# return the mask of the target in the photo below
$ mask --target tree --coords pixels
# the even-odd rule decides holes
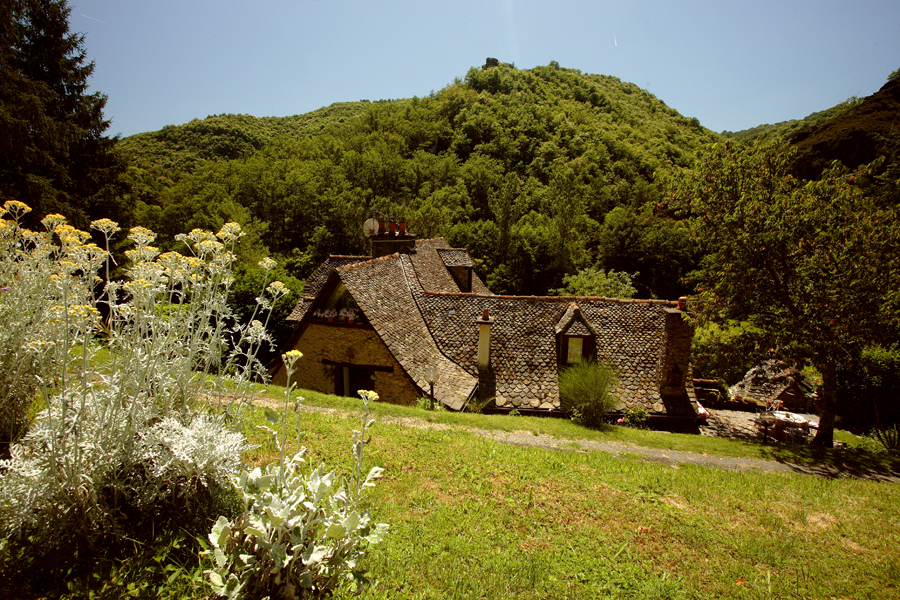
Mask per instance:
[[[567,275],[562,279],[565,287],[556,290],[560,295],[593,296],[628,299],[633,298],[637,291],[633,284],[633,280],[637,277],[638,273],[631,274],[609,270],[608,272],[603,269],[594,266],[578,270],[577,274]]]
[[[707,253],[699,273],[696,306],[701,319],[725,322],[729,319],[747,320],[763,331],[770,346],[783,356],[816,363],[823,377],[820,424],[814,443],[831,447],[836,407],[836,367],[855,360],[867,344],[889,344],[900,339],[898,321],[900,298],[900,222],[897,203],[881,201],[877,195],[864,195],[858,184],[870,176],[872,165],[850,172],[838,165],[825,172],[820,181],[804,182],[787,175],[788,154],[771,145],[742,150],[731,142],[713,146],[699,159],[697,167],[673,187],[671,200],[692,218],[693,236]]]
[[[120,176],[126,165],[115,152],[116,139],[103,136],[109,124],[102,113],[107,97],[99,92],[87,93],[89,79],[95,63],[86,61],[83,36],[69,32],[68,19],[70,10],[65,0],[10,0],[0,10],[0,133],[0,201],[15,199],[32,206],[35,219],[52,212],[62,212],[77,226],[86,226],[90,217],[109,216],[122,220]]]

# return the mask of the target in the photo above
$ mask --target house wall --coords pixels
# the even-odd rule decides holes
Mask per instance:
[[[296,364],[297,371],[291,379],[298,387],[326,393],[334,393],[335,363],[344,363],[353,365],[377,367],[384,370],[374,370],[374,391],[378,393],[381,401],[407,405],[414,404],[421,394],[374,330],[367,326],[332,324],[310,322],[292,348],[300,351],[304,355]],[[283,364],[273,374],[273,383],[283,386],[286,382],[286,374]]]
[[[690,359],[691,346],[693,334],[693,327],[684,317],[685,313],[679,310],[666,309],[665,320],[665,353],[663,363],[660,370],[661,374],[659,391],[667,416],[696,416],[696,410],[693,405],[695,401],[689,393]]]

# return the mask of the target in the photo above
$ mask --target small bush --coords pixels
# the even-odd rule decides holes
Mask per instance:
[[[616,421],[620,424],[635,428],[644,428],[649,417],[649,413],[643,407],[637,406],[626,408],[623,412],[623,417]]]
[[[381,541],[389,526],[372,521],[368,510],[361,507],[361,494],[365,487],[372,487],[384,470],[375,466],[363,477],[363,456],[368,430],[374,424],[368,405],[379,397],[373,391],[359,390],[365,405],[361,429],[354,432],[352,451],[355,462],[352,477],[346,482],[340,482],[333,471],[326,473],[322,465],[306,475],[303,447],[292,459],[285,458],[288,423],[288,403],[293,386],[290,382],[295,363],[303,355],[295,350],[282,356],[289,375],[283,415],[273,414],[270,420],[281,425],[280,459],[263,469],[244,470],[234,482],[244,500],[245,509],[236,519],[219,518],[208,536],[213,548],[205,554],[214,560],[216,568],[207,572],[210,583],[218,594],[233,599],[271,597],[288,599],[330,596],[345,578],[359,585],[365,582],[359,563],[367,546]]]
[[[260,320],[228,328],[231,314],[226,303],[236,245],[242,233],[236,224],[226,224],[218,234],[196,230],[180,238],[189,254],[163,253],[151,245],[156,235],[143,227],[132,228],[128,237],[134,242],[122,281],[109,280],[110,254],[89,241],[92,235],[69,226],[61,215],[48,215],[42,222],[44,233],[22,229],[18,221],[30,208],[11,200],[0,211],[13,217],[0,220],[0,332],[0,430],[4,441],[14,442],[0,462],[0,535],[17,544],[29,543],[36,553],[67,545],[95,550],[131,534],[139,516],[154,515],[152,527],[179,516],[182,508],[212,506],[240,467],[240,455],[247,447],[243,436],[228,425],[245,401],[240,388],[259,367],[255,352],[269,339]],[[287,291],[274,281],[261,296],[260,316]],[[105,239],[107,249],[119,229],[116,223],[103,218],[91,225]],[[30,423],[23,421],[21,403],[29,404],[36,392],[44,409]],[[237,392],[226,393],[223,380],[208,377],[223,366],[237,378]],[[233,352],[225,356],[225,337],[236,339]],[[207,400],[216,403],[219,410],[207,414]]]
[[[900,455],[900,427],[894,425],[893,427],[887,428],[875,428],[872,432],[873,437],[883,446],[885,450],[894,455]]]
[[[559,384],[561,408],[569,417],[591,427],[596,427],[603,423],[604,416],[614,408],[617,399],[610,394],[617,382],[617,378],[611,366],[604,362],[587,361],[568,366],[559,374]]]

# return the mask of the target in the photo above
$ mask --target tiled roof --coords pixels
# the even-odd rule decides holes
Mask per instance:
[[[459,292],[459,288],[447,268],[442,257],[443,253],[449,251],[456,261],[465,261],[458,253],[463,252],[468,256],[467,252],[451,248],[443,238],[416,240],[416,253],[411,255],[412,263],[415,269],[416,275],[424,290],[436,292]],[[482,294],[492,294],[473,271],[472,276],[472,292]],[[470,257],[468,260],[474,264]]]
[[[298,303],[286,320],[291,321],[301,321],[311,306],[315,298],[321,291],[328,279],[328,277],[335,268],[368,260],[371,257],[363,256],[354,256],[332,255],[317,268],[307,279],[304,286],[303,297]]]
[[[666,385],[667,348],[672,344],[667,327],[678,303],[658,300],[621,300],[593,297],[534,297],[493,295],[473,272],[471,293],[460,293],[447,265],[466,266],[471,260],[464,251],[450,248],[442,238],[416,241],[416,254],[397,254],[376,258],[331,256],[307,281],[304,297],[291,315],[291,320],[302,320],[333,274],[340,278],[382,340],[421,391],[429,389],[424,374],[426,367],[435,366],[441,375],[434,389],[437,400],[454,409],[461,409],[474,389],[494,396],[498,408],[559,410],[557,334],[594,336],[598,358],[609,361],[619,375],[615,394],[626,406],[642,405],[651,413],[672,412],[659,393]],[[479,329],[477,322],[486,308],[492,318],[490,370],[479,379],[477,356]]]
[[[410,255],[416,276],[424,289],[431,291],[458,292],[459,288],[449,272],[439,252],[448,252],[455,262],[475,264],[465,250],[451,248],[442,237],[424,240],[416,240],[416,253]],[[371,260],[370,256],[352,256],[332,255],[315,270],[306,281],[302,298],[286,320],[291,321],[301,321],[310,308],[315,298],[322,290],[331,272],[339,267]],[[474,271],[472,277],[472,292],[482,294],[492,294]]]
[[[596,335],[597,333],[590,324],[586,323],[580,308],[577,303],[571,302],[563,315],[557,323],[554,329],[556,334],[565,333],[569,335]]]
[[[477,375],[478,320],[486,308],[494,320],[491,330],[491,365],[495,378],[495,394],[497,406],[507,408],[559,409],[559,400],[556,337],[556,327],[574,300],[596,332],[598,357],[608,359],[618,371],[619,383],[615,394],[627,405],[641,404],[651,412],[664,412],[659,390],[662,376],[661,368],[665,355],[665,311],[676,303],[659,301],[626,301],[598,298],[487,296],[469,294],[423,293],[419,301],[426,321],[442,351],[473,375]]]
[[[437,252],[443,263],[447,267],[466,267],[471,268],[475,266],[474,261],[465,249],[448,249],[438,248]]]
[[[395,254],[366,262],[339,268],[338,273],[342,281],[354,298],[369,322],[410,377],[422,391],[430,389],[424,377],[426,368],[433,365],[441,375],[435,386],[435,397],[442,403],[455,410],[460,410],[477,384],[477,377],[468,373],[441,353],[424,322],[412,290],[416,290],[416,296],[424,293],[416,277],[411,256]]]

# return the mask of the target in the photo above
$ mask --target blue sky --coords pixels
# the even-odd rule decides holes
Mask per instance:
[[[663,1],[407,0],[71,0],[70,30],[84,34],[87,57],[97,63],[91,87],[110,96],[105,113],[113,122],[109,132],[129,135],[220,113],[245,113],[260,117],[301,114],[336,102],[422,96],[440,90],[491,56],[525,69],[555,61],[583,72],[612,75],[641,86],[687,117],[696,117],[709,129],[738,131],[761,124],[800,118],[855,96],[864,97],[877,91],[900,65],[900,0]]]

